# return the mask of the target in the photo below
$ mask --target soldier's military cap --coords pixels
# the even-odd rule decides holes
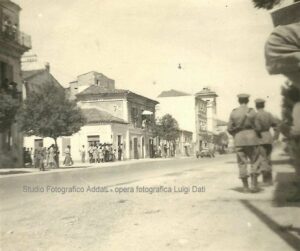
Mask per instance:
[[[241,93],[242,94],[238,94],[237,97],[240,98],[248,98],[251,96],[249,94]]]
[[[258,104],[265,103],[265,100],[260,98],[256,98],[258,99],[255,99],[255,103]]]

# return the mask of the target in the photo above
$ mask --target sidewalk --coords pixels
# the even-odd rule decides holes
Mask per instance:
[[[22,168],[1,168],[0,171],[0,179],[6,177],[12,177],[24,175],[45,174],[51,172],[63,172],[79,170],[87,168],[100,168],[107,167],[120,166],[137,163],[152,162],[163,161],[167,161],[175,159],[189,158],[193,158],[193,156],[189,157],[183,156],[178,156],[180,157],[168,158],[153,158],[137,159],[133,159],[121,161],[108,162],[100,163],[87,163],[75,162],[74,165],[70,166],[64,166],[62,162],[61,161],[60,168],[54,169],[46,169],[45,171],[41,171],[37,168],[26,167]]]

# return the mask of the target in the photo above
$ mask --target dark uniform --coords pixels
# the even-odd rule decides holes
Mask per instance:
[[[273,137],[270,131],[271,126],[277,131],[277,122],[271,113],[267,112],[262,108],[258,108],[257,113],[255,117],[255,129],[258,133],[260,137],[259,138],[259,155],[260,153],[259,167],[263,175],[263,179],[264,183],[271,184],[272,182],[272,172],[271,155],[272,151]],[[264,106],[265,100],[261,99],[256,99],[255,101],[256,105],[263,104]]]
[[[257,190],[257,177],[259,173],[258,164],[258,156],[259,158],[258,149],[259,141],[256,133],[254,129],[254,121],[256,114],[255,110],[252,108],[248,108],[247,104],[241,104],[241,106],[233,110],[230,115],[228,126],[228,131],[234,138],[235,147],[237,155],[237,159],[239,170],[239,178],[241,178],[245,189],[248,189],[248,182],[247,180],[249,176],[247,166],[248,159],[250,160],[251,166],[250,172],[253,190]],[[240,98],[249,98],[249,95],[245,94],[241,94],[237,96]]]

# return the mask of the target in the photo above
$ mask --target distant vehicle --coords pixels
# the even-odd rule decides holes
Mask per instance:
[[[207,157],[214,158],[215,156],[213,151],[207,148],[202,149],[199,153],[199,151],[197,151],[196,156],[197,158],[202,157],[200,158]]]

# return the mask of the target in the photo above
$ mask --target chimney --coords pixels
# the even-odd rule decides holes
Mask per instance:
[[[45,64],[45,68],[47,72],[50,72],[50,66],[49,62],[46,62]]]

